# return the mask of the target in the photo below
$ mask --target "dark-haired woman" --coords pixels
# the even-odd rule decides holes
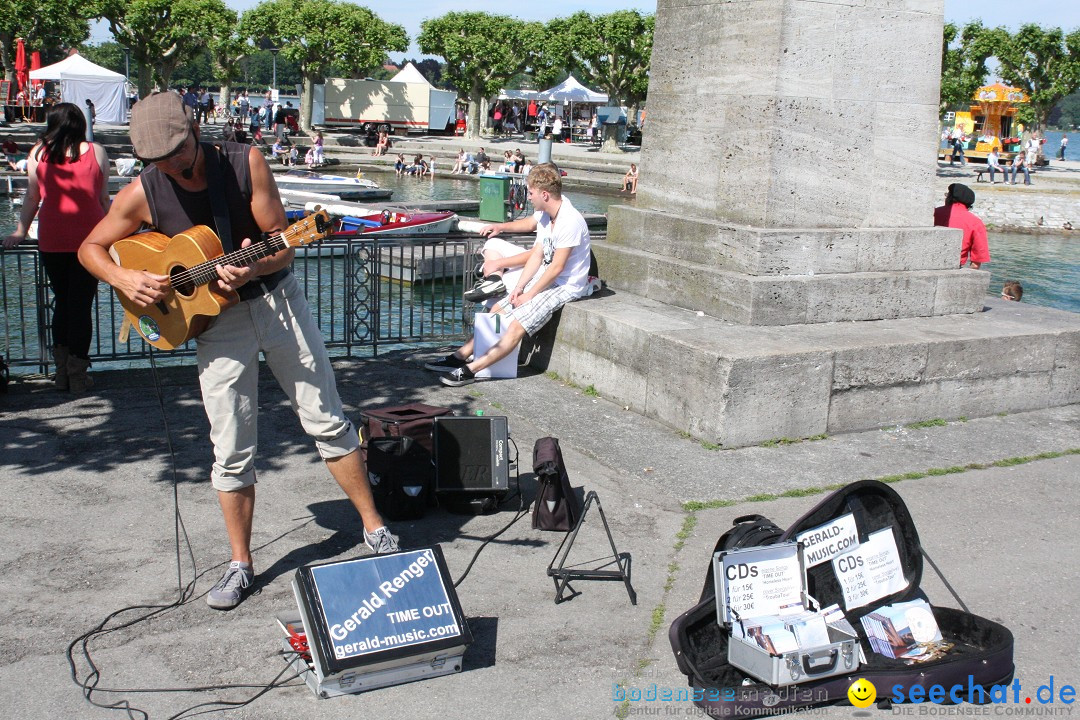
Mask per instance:
[[[55,384],[60,389],[82,394],[93,383],[87,374],[92,333],[92,305],[98,282],[77,260],[77,251],[83,240],[104,216],[109,204],[107,181],[109,169],[106,153],[102,145],[85,142],[86,122],[82,109],[71,103],[59,103],[48,111],[46,129],[40,141],[31,149],[28,160],[28,189],[16,230],[3,241],[3,248],[11,248],[24,241],[31,223],[39,211],[38,248],[55,297],[52,328],[53,356],[56,366]]]

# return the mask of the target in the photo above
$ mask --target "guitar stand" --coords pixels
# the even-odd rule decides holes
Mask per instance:
[[[553,579],[556,588],[555,605],[582,594],[570,585],[570,580],[591,580],[614,581],[620,580],[624,583],[632,605],[637,605],[637,597],[631,583],[631,555],[627,553],[619,553],[615,546],[606,517],[596,491],[590,491],[587,495],[581,515],[573,530],[565,535],[556,553],[547,569],[547,575]],[[580,570],[568,569],[564,566],[578,533],[586,518],[589,507],[595,501],[613,554],[612,558],[619,569],[615,570],[594,569],[590,570]],[[565,590],[569,590],[571,594],[564,596]]]

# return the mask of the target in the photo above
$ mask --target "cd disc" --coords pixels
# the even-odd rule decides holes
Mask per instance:
[[[931,611],[925,608],[916,607],[907,609],[905,615],[908,625],[913,637],[916,642],[924,643],[933,641],[938,633],[937,624]]]

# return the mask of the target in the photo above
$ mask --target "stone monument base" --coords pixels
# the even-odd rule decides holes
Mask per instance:
[[[983,310],[974,314],[770,327],[738,325],[624,292],[611,293],[565,306],[556,330],[549,327],[550,350],[532,362],[583,386],[592,385],[604,397],[705,441],[728,447],[746,446],[781,438],[800,438],[904,424],[938,418],[953,419],[1023,411],[1080,402],[1080,315],[987,297]]]

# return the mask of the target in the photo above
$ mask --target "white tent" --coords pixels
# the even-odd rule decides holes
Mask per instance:
[[[583,85],[571,75],[559,85],[537,94],[537,98],[547,100],[577,102],[604,103],[608,102],[608,94],[594,92]]]
[[[388,82],[420,83],[431,86],[429,82],[415,66],[413,63],[409,62]]]
[[[125,76],[94,64],[77,53],[71,55],[62,61],[30,72],[30,80],[59,80],[61,84],[61,93],[63,101],[72,103],[81,108],[85,106],[85,100],[89,99],[94,103],[97,121],[105,123],[127,123],[127,102],[125,94]]]

